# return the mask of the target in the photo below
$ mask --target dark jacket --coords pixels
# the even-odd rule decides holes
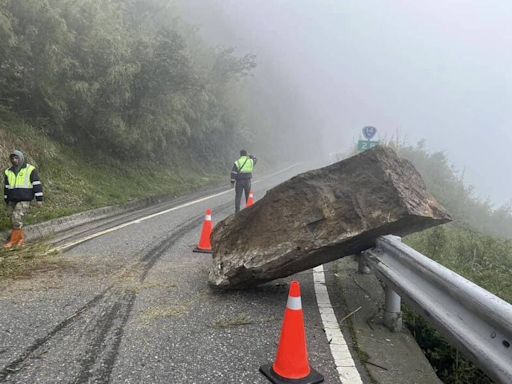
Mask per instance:
[[[9,186],[9,181],[7,176],[4,171],[4,197],[5,203],[11,202],[32,201],[34,198],[38,201],[43,201],[43,190],[41,182],[38,174],[35,168],[30,175],[30,181],[34,187],[30,188],[16,188],[12,189],[8,188]],[[22,166],[17,169],[14,166],[8,169],[12,171],[17,175],[22,169],[27,167],[26,162]]]

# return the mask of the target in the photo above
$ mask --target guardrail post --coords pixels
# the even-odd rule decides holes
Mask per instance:
[[[384,322],[387,328],[394,332],[399,332],[402,327],[401,301],[401,299],[399,295],[390,287],[387,284],[385,287],[385,303],[384,318]]]
[[[384,282],[385,300],[383,307],[385,325],[395,331],[399,329],[403,320],[400,314],[400,301],[402,297],[409,305],[419,313],[426,316],[430,322],[443,334],[452,345],[458,348],[497,383],[512,383],[512,305],[406,245],[401,243],[401,239],[395,236],[389,235],[377,238],[376,247],[365,251],[367,261],[379,279]]]
[[[370,269],[367,262],[366,257],[364,253],[359,253],[358,255],[357,253],[358,265],[358,273],[363,274],[369,274],[371,270]]]

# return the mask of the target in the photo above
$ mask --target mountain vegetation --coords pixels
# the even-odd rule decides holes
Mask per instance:
[[[46,207],[30,216],[32,221],[40,221],[86,209],[148,196],[180,194],[228,178],[229,164],[242,146],[257,147],[270,156],[278,156],[280,143],[285,142],[295,152],[307,152],[305,148],[292,145],[294,124],[284,120],[288,109],[271,102],[272,84],[280,80],[277,75],[263,84],[250,77],[256,66],[256,57],[250,54],[237,55],[232,48],[210,46],[201,39],[195,28],[181,19],[169,0],[0,0],[0,159],[6,159],[13,147],[26,152],[28,160],[39,168],[46,190]],[[400,154],[411,161],[423,176],[430,191],[445,205],[455,218],[454,223],[413,235],[404,240],[414,248],[512,303],[512,218],[510,205],[494,208],[490,203],[476,198],[473,189],[465,183],[463,175],[451,167],[445,153],[429,153],[422,142],[415,146],[395,145]],[[489,379],[467,362],[434,331],[409,312],[408,323],[445,383],[490,383]],[[251,99],[250,89],[268,97]],[[2,215],[0,228],[8,228],[8,218]],[[282,98],[291,100],[294,89],[288,89]],[[275,121],[282,123],[276,129]]]
[[[168,1],[162,0],[24,0],[0,0],[0,106],[5,110],[11,111],[38,130],[61,143],[88,153],[102,153],[120,159],[135,161],[141,159],[172,160],[181,153],[191,153],[194,157],[211,161],[220,161],[243,141],[243,131],[234,105],[237,83],[255,67],[255,57],[249,54],[237,58],[231,49],[206,47],[194,34],[194,29],[182,22]]]
[[[447,207],[459,225],[463,225],[488,235],[512,239],[512,199],[506,204],[496,208],[488,201],[480,199],[475,195],[474,187],[468,184],[464,179],[464,174],[456,170],[450,163],[444,152],[427,152],[425,141],[420,141],[416,146],[400,144],[395,146],[401,156],[411,161],[421,174],[425,181],[429,190],[441,203]]]
[[[445,154],[441,152],[432,153],[427,151],[424,141],[415,146],[405,145],[394,145],[402,157],[409,159],[423,176],[428,188],[454,217],[455,222],[411,235],[404,239],[407,244],[427,256],[484,288],[506,301],[512,304],[512,282],[510,278],[512,271],[512,217],[509,206],[494,208],[487,202],[477,198],[472,187],[466,184],[462,175],[451,166]],[[405,321],[443,382],[451,384],[489,384],[493,381],[459,353],[455,348],[451,347],[435,329],[429,326],[427,322],[409,309],[405,309]]]
[[[46,207],[29,215],[29,222],[36,222],[82,210],[154,195],[178,195],[205,185],[228,179],[231,162],[242,146],[265,148],[266,136],[252,133],[246,124],[247,79],[256,65],[255,56],[250,54],[238,55],[230,48],[209,46],[200,38],[196,28],[183,21],[170,1],[164,0],[0,0],[0,156],[4,169],[8,166],[8,154],[15,148],[24,151],[28,160],[40,170],[46,193]],[[0,228],[8,228],[8,218],[1,215]],[[251,123],[257,127],[257,121],[252,117]]]

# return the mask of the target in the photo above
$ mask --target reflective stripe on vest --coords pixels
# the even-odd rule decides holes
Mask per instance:
[[[239,173],[252,173],[253,171],[254,163],[252,159],[247,156],[243,156],[235,162]],[[243,166],[242,169],[239,167]]]
[[[32,189],[33,185],[30,180],[30,177],[35,168],[35,167],[27,163],[26,167],[22,168],[17,175],[9,169],[6,170],[5,173],[8,179],[9,185],[5,187],[8,189],[13,189],[17,188]]]

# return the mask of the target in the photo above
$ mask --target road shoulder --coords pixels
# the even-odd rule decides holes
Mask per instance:
[[[335,274],[338,287],[341,291],[343,299],[344,312],[349,314],[357,310],[354,314],[348,317],[344,322],[348,322],[354,345],[373,383],[384,384],[433,384],[441,382],[410,333],[405,327],[401,332],[392,333],[383,325],[382,310],[384,303],[384,293],[381,284],[373,274],[359,274],[357,270],[358,265],[354,257],[346,257],[337,261],[335,267]]]

